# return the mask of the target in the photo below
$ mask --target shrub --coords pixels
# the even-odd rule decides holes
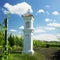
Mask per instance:
[[[36,49],[36,47],[46,47],[46,42],[45,41],[35,40],[33,41],[33,45]]]

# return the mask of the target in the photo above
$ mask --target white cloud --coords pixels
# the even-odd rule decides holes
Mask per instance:
[[[59,15],[59,12],[57,11],[52,12],[53,15]]]
[[[43,32],[44,33],[48,31],[51,31],[57,29],[55,27],[45,26],[39,26],[41,27],[37,27],[34,29],[34,33],[39,33]]]
[[[59,27],[60,27],[60,23],[53,23],[55,22],[47,24],[47,26]]]
[[[19,29],[24,29],[24,26],[20,26]]]
[[[45,18],[45,22],[56,22],[56,20],[55,19]]]
[[[60,37],[60,33],[57,33],[57,37]]]
[[[53,21],[51,19],[47,18],[45,18],[45,22],[48,22]]]
[[[48,22],[51,20],[48,18],[46,18],[45,21]]]
[[[3,8],[2,9],[3,13],[6,14],[9,12]]]
[[[59,41],[56,36],[57,35],[51,34],[36,34],[38,35],[34,35],[33,38],[34,39],[40,40],[43,41]]]
[[[3,11],[5,15],[6,14],[9,12],[6,10]]]
[[[12,32],[17,32],[17,30],[13,29],[9,30]]]
[[[37,13],[42,13],[46,12],[42,9],[40,9],[40,11],[39,9]]]
[[[19,3],[15,5],[11,5],[8,3],[7,3],[3,6],[8,9],[7,10],[12,14],[16,14],[19,15],[24,14],[28,12],[29,9],[31,14],[33,11],[31,7],[28,3],[24,2],[21,3]],[[6,14],[6,11],[5,12]]]
[[[57,33],[57,37],[60,41],[60,33]]]
[[[42,26],[43,28],[42,29],[50,31],[55,30],[55,27],[54,27]]]
[[[45,29],[50,31],[55,30],[55,27],[46,27]]]
[[[34,33],[37,33],[46,32],[44,29],[36,28],[34,29]]]

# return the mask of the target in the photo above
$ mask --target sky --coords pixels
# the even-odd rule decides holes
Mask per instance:
[[[22,15],[28,13],[28,10],[31,10],[29,11],[34,17],[34,28],[33,39],[36,39],[44,41],[59,41],[58,38],[60,38],[60,0],[0,0],[0,23],[3,23],[4,18],[8,17],[7,16],[8,13],[10,16],[10,18],[8,18],[8,33],[12,33],[17,35],[21,35],[23,33],[22,30],[24,26],[24,21],[22,17]]]

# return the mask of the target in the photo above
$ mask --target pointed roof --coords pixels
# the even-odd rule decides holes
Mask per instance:
[[[26,17],[32,16],[33,18],[33,15],[31,14],[25,14],[21,16]]]

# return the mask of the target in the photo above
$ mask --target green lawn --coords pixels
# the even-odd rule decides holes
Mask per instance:
[[[9,56],[8,60],[45,60],[45,57],[41,54],[35,53],[34,55],[28,54],[9,54]]]

